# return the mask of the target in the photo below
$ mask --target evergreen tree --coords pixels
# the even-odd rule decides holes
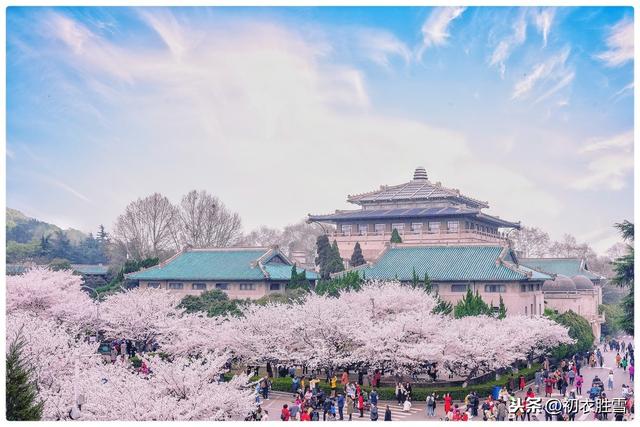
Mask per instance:
[[[344,271],[344,264],[339,251],[338,245],[336,240],[334,240],[331,246],[330,261],[328,266],[329,274]]]
[[[474,294],[469,287],[465,296],[465,297],[457,303],[454,309],[454,317],[459,318],[469,316],[488,315],[492,315],[491,307],[485,303],[477,292]]]
[[[310,290],[310,284],[306,277],[306,273],[304,270],[298,274],[297,270],[296,265],[293,265],[289,282],[287,286],[287,290],[299,289],[300,288],[306,290]]]
[[[42,235],[40,243],[39,251],[39,255],[43,257],[47,257],[49,256],[51,251],[51,247],[49,239],[49,236]]]
[[[427,293],[431,293],[433,290],[433,286],[431,281],[428,275],[429,274],[425,272],[424,278],[424,282],[423,280],[425,290]]]
[[[402,239],[397,229],[395,227],[392,232],[392,233],[390,241],[392,243],[402,243]]]
[[[330,273],[328,268],[331,260],[332,253],[332,249],[327,235],[321,235],[317,237],[316,244],[316,248],[317,256],[315,259],[315,263],[319,268],[320,275],[322,279],[328,279]]]
[[[356,242],[350,261],[350,266],[352,267],[356,267],[365,264],[366,262],[363,256],[361,248],[359,242]]]
[[[105,227],[101,224],[99,226],[98,234],[97,232],[96,239],[100,242],[105,244],[108,242],[109,238],[109,234],[105,231]]]
[[[614,260],[613,267],[615,275],[612,281],[619,286],[629,288],[629,293],[621,300],[621,305],[623,310],[623,314],[620,325],[624,331],[632,335],[634,332],[634,249],[633,245],[634,239],[634,224],[626,220],[621,223],[615,224],[624,239],[628,244],[628,250],[626,254]]]
[[[502,296],[500,296],[499,301],[499,305],[497,318],[499,319],[503,319],[506,317],[507,311],[506,307],[503,300]]]
[[[68,259],[72,258],[71,253],[72,246],[70,241],[68,237],[65,232],[61,230],[57,230],[55,233],[55,238],[53,244],[53,256],[56,258],[63,258]]]
[[[420,285],[420,281],[415,269],[415,267],[413,267],[412,272],[412,286],[415,288],[419,286]]]
[[[25,363],[22,354],[24,343],[20,333],[19,333],[10,345],[9,350],[6,356],[6,418],[10,421],[32,421],[41,420],[43,403],[38,401],[37,388],[31,377],[32,371]]]

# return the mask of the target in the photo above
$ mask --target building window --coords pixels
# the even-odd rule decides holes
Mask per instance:
[[[490,285],[485,285],[485,292],[490,293],[503,293],[507,290],[505,285],[496,285],[492,284]]]
[[[347,235],[351,235],[352,227],[352,225],[348,224],[344,224],[340,226],[343,234]]]
[[[172,289],[176,290],[179,289],[183,289],[183,283],[177,282],[170,282],[168,285],[168,289]]]
[[[525,315],[528,315],[528,307],[527,306],[523,307],[525,308]]]
[[[434,221],[428,223],[428,227],[429,231],[434,232],[439,232],[440,228],[440,222]]]
[[[375,224],[374,227],[375,232],[379,234],[383,234],[385,231],[385,224]]]
[[[147,285],[148,288],[159,289],[160,287],[160,283],[158,282],[149,282]]]
[[[541,289],[541,285],[542,284],[538,283],[536,285],[536,291],[540,291]]]
[[[358,230],[361,235],[366,235],[368,232],[368,224],[359,224],[358,226]]]
[[[192,283],[192,289],[195,290],[206,290],[206,283]]]
[[[438,292],[439,290],[439,285],[437,284],[431,284],[432,290],[434,292]]]
[[[541,306],[541,304],[539,304],[539,310],[538,314],[541,315],[543,314]]]
[[[467,290],[467,285],[465,284],[454,284],[452,285],[451,286],[451,292],[466,292]]]
[[[458,232],[459,230],[459,221],[447,221],[447,225],[448,231],[453,232]]]
[[[402,232],[404,228],[404,224],[402,223],[395,223],[393,224],[392,225],[392,230],[395,229],[399,232]]]
[[[531,314],[533,315],[535,314],[534,310],[534,306],[535,305],[531,304]]]
[[[215,288],[221,290],[228,290],[229,288],[229,284],[227,283],[216,283],[216,284]]]
[[[520,287],[520,291],[522,292],[526,292],[527,288],[526,284],[521,284]]]
[[[281,289],[281,285],[278,283],[271,283],[270,286],[270,290],[273,291],[279,291]]]
[[[422,232],[423,223],[412,223],[411,226],[411,230],[415,232]]]
[[[241,283],[240,286],[240,290],[254,290],[256,289],[256,285],[253,283]]]

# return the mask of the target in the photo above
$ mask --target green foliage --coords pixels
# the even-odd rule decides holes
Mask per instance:
[[[129,362],[131,363],[133,367],[137,369],[140,368],[140,367],[142,363],[142,359],[137,355],[132,356],[134,357],[129,358]]]
[[[356,267],[365,264],[366,262],[363,256],[361,247],[359,243],[360,242],[356,242],[350,261],[350,266],[352,267]]]
[[[390,240],[391,243],[402,243],[402,239],[397,229],[395,227],[392,231],[392,234]]]
[[[331,246],[331,253],[330,262],[328,268],[330,274],[339,272],[344,271],[344,264],[339,251],[338,245],[336,240],[334,240]]]
[[[32,379],[32,369],[28,367],[23,358],[22,351],[25,344],[20,333],[19,333],[9,347],[9,350],[6,356],[6,418],[10,421],[35,421],[41,419],[43,403],[38,400],[36,385]]]
[[[633,245],[634,239],[634,224],[626,220],[621,223],[614,224],[620,232],[624,240],[628,242],[628,253],[613,261],[613,268],[615,275],[612,282],[621,287],[629,288],[629,293],[622,299],[621,306],[624,313],[620,321],[621,328],[626,332],[632,335],[634,334],[634,249]]]
[[[159,262],[159,258],[147,258],[143,260],[127,260],[123,266],[118,271],[109,283],[106,285],[95,288],[96,291],[99,297],[109,294],[120,292],[125,282],[125,274],[131,273],[157,265]]]
[[[327,295],[333,297],[337,297],[341,291],[355,291],[360,290],[363,282],[363,279],[357,271],[350,271],[338,277],[328,280],[322,280],[315,286],[315,292],[320,295]]]
[[[230,316],[241,316],[241,307],[244,302],[241,300],[230,300],[225,292],[221,290],[216,289],[207,291],[198,296],[190,295],[184,297],[178,307],[185,309],[187,313],[204,312],[210,317],[231,315]]]
[[[602,337],[615,337],[622,329],[622,325],[624,317],[624,310],[620,304],[601,304],[599,307],[599,314],[604,314],[605,318],[605,322],[602,326],[601,333]]]
[[[558,359],[567,357],[577,353],[589,351],[593,346],[595,338],[591,326],[587,320],[581,316],[570,310],[561,314],[549,309],[545,309],[544,315],[554,321],[568,328],[568,333],[570,337],[577,341],[572,345],[563,344],[555,348],[551,354]]]
[[[287,286],[286,290],[302,289],[306,291],[310,291],[310,283],[306,277],[306,272],[303,270],[302,272],[298,273],[295,265],[292,266],[291,276],[289,282]]]
[[[330,275],[329,267],[332,257],[332,249],[327,235],[321,235],[317,237],[316,244],[316,248],[317,256],[315,260],[316,266],[318,266],[320,271],[319,272],[322,279],[329,279]]]
[[[489,316],[493,315],[493,311],[491,307],[483,301],[480,295],[476,291],[475,295],[469,287],[465,296],[458,302],[454,308],[454,314],[455,318],[460,318],[468,316],[488,315]]]
[[[27,217],[18,211],[11,209],[7,209],[6,240],[6,247],[7,251],[6,258],[7,262],[18,262],[33,261],[43,264],[50,262],[53,258],[62,258],[74,263],[90,264],[107,263],[107,234],[103,226],[98,233],[105,240],[95,239],[91,233],[87,236],[76,230],[69,229],[64,231],[57,226]]]
[[[67,270],[71,270],[73,269],[69,261],[65,259],[59,258],[55,258],[48,264],[50,269],[55,270],[53,271]]]
[[[500,294],[499,301],[499,305],[497,318],[499,319],[503,319],[505,318],[507,314],[507,310],[502,297]]]

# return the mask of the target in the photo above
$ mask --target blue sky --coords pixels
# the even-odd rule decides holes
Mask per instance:
[[[431,179],[492,204],[489,213],[547,230],[556,239],[567,231],[602,252],[618,240],[611,223],[633,217],[633,8],[598,8],[388,8],[13,8],[7,10],[7,205],[44,220],[89,231],[101,223],[110,226],[129,201],[157,191],[176,201],[190,189],[207,189],[241,214],[247,231],[260,225],[283,226],[311,214],[349,208],[345,196],[408,180],[416,166],[424,165]]]

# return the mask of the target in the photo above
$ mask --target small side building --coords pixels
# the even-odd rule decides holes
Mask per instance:
[[[596,341],[600,341],[601,333],[601,326],[605,321],[604,314],[599,314],[599,306],[602,302],[602,290],[601,285],[605,279],[589,270],[585,260],[578,258],[529,258],[521,259],[522,263],[535,270],[556,276],[554,280],[545,281],[543,288],[545,307],[562,313],[570,310],[585,318],[591,325]]]
[[[441,298],[454,304],[463,298],[468,289],[478,293],[487,304],[491,304],[497,308],[501,296],[509,316],[514,314],[532,316],[542,315],[544,308],[542,288],[544,281],[553,279],[550,275],[533,270],[519,264],[516,254],[507,246],[495,245],[443,245],[421,246],[397,244],[390,245],[372,262],[350,270],[357,271],[367,279],[391,280],[396,279],[402,282],[412,282],[414,274],[421,280],[427,274]]]
[[[225,248],[187,249],[158,265],[138,272],[127,274],[126,279],[138,281],[140,288],[164,289],[185,295],[198,295],[206,291],[218,289],[227,293],[229,298],[246,299],[257,299],[270,294],[284,292],[291,277],[293,263],[277,248],[252,247],[250,248]],[[316,272],[305,271],[307,278],[313,285],[317,279]],[[304,271],[298,268],[298,272]]]

